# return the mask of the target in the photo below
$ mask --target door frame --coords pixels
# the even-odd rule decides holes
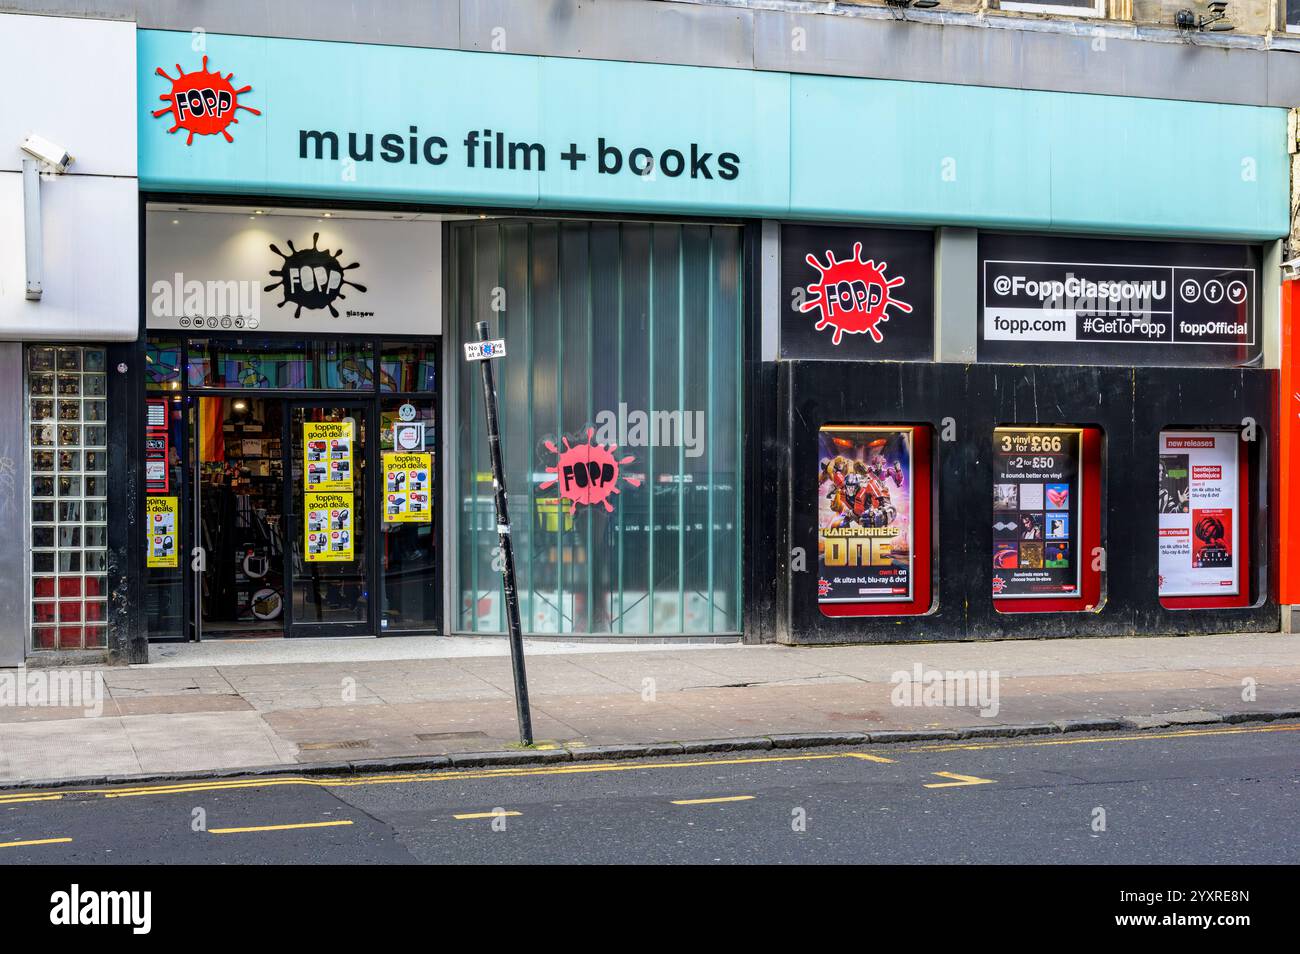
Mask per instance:
[[[203,632],[201,578],[206,571],[195,569],[193,565],[195,548],[204,548],[204,566],[213,555],[207,551],[200,533],[202,525],[202,462],[200,458],[201,424],[200,402],[207,399],[226,400],[280,400],[287,415],[288,403],[281,395],[255,391],[232,391],[228,393],[215,391],[188,395],[184,414],[185,434],[180,483],[179,508],[185,515],[182,540],[187,541],[182,555],[185,569],[184,605],[186,641],[204,640]],[[270,632],[248,634],[247,638],[287,638],[289,622],[289,595],[282,592],[282,632],[277,636]],[[280,434],[282,469],[286,461],[284,443],[287,426],[286,415],[282,414]],[[212,640],[241,638],[235,631],[219,635],[207,636]],[[281,517],[287,524],[287,514]],[[284,499],[282,487],[282,509]]]
[[[377,529],[374,517],[378,494],[376,480],[369,476],[377,473],[377,458],[379,402],[373,395],[360,398],[318,394],[308,398],[284,397],[282,453],[285,470],[284,491],[285,537],[285,638],[313,638],[358,636],[369,637],[378,635],[381,596]],[[364,414],[366,431],[364,444],[365,478],[359,477],[355,468],[353,472],[353,495],[358,495],[357,484],[361,485],[360,494],[364,501],[365,527],[362,536],[366,552],[365,585],[367,589],[366,605],[368,617],[366,621],[338,622],[299,622],[294,615],[294,549],[304,539],[303,530],[294,520],[294,495],[299,492],[293,480],[294,449],[293,416],[295,411],[315,408],[342,408],[351,412],[360,411]],[[354,435],[354,446],[360,435],[359,427]]]
[[[369,340],[378,365],[384,344],[436,344],[434,376],[438,386],[429,390],[381,390],[377,380],[374,387],[360,390],[332,389],[205,387],[191,386],[183,369],[188,367],[194,338],[234,339],[249,336],[241,332],[200,332],[143,331],[141,344],[155,337],[176,339],[180,352],[181,376],[169,390],[148,391],[141,375],[132,392],[139,394],[142,420],[144,398],[164,396],[181,401],[183,431],[177,445],[180,455],[179,508],[187,516],[183,522],[182,625],[177,633],[165,635],[148,633],[147,643],[202,641],[201,627],[195,623],[200,609],[196,594],[196,574],[191,567],[197,541],[193,522],[194,484],[198,470],[198,398],[280,400],[288,413],[296,405],[321,406],[357,406],[369,409],[372,433],[365,463],[378,474],[382,468],[380,424],[386,402],[430,403],[432,407],[434,470],[442,484],[444,460],[444,361],[441,336],[399,335],[312,334],[312,339],[349,341]],[[318,624],[324,632],[296,634],[327,637],[437,635],[446,631],[444,590],[446,558],[444,550],[443,493],[435,494],[431,528],[436,547],[433,570],[433,622],[406,629],[386,629],[382,626],[384,602],[381,543],[382,515],[378,508],[381,492],[376,478],[366,491],[373,524],[367,544],[374,554],[367,578],[372,606],[370,624]],[[289,638],[292,618],[292,590],[285,590],[285,636],[267,639]],[[291,453],[290,413],[284,414],[283,453]],[[132,474],[141,497],[145,491],[142,465]],[[257,338],[297,340],[296,336],[280,333],[265,333]],[[133,615],[145,626],[144,600]],[[143,563],[143,547],[138,545],[139,561]],[[132,426],[132,436],[141,429]]]

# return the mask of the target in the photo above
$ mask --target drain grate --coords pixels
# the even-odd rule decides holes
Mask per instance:
[[[421,741],[449,741],[468,740],[487,739],[488,735],[481,731],[466,731],[464,732],[418,733],[414,736]]]
[[[332,741],[307,743],[299,745],[299,749],[306,750],[354,749],[370,747],[370,740],[344,740],[342,741]]]

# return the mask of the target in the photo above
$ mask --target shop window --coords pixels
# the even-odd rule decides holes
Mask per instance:
[[[1250,604],[1249,445],[1236,430],[1167,429],[1159,433],[1158,546],[1158,592],[1161,604],[1167,609],[1244,607]]]
[[[1032,0],[1000,0],[997,8],[1011,12],[1022,12],[1083,17],[1105,17],[1106,0],[1048,0],[1048,2],[1032,2]]]
[[[101,348],[32,346],[27,349],[27,392],[31,473],[30,518],[31,573],[31,645],[34,650],[75,649],[101,649],[106,647],[107,493],[107,396],[106,351]]]
[[[1285,28],[1288,33],[1300,33],[1300,0],[1285,0]]]
[[[312,352],[312,361],[309,387],[313,387],[334,390],[374,391],[375,385],[373,348],[370,342],[331,340],[316,342]]]
[[[817,469],[818,525],[818,575],[816,579],[819,607],[825,616],[919,615],[932,608],[932,529],[931,434],[929,426],[831,425],[820,428]]]
[[[432,392],[436,390],[435,370],[438,348],[437,344],[400,342],[385,342],[382,349],[380,387],[384,392]]]
[[[375,391],[375,371],[373,347],[369,341],[322,339],[207,338],[190,340],[187,354],[187,380],[191,388],[213,388]]]
[[[507,311],[493,333],[505,336],[510,357],[497,367],[498,396],[523,625],[527,632],[648,635],[737,633],[741,630],[742,360],[741,231],[735,227],[654,223],[518,222],[460,223],[452,227],[452,326],[459,342],[476,339],[475,322],[502,317],[494,308],[504,288]],[[447,611],[453,627],[470,632],[500,632],[505,628],[500,570],[493,565],[498,544],[479,368],[457,361],[457,485],[454,491],[458,553],[446,563],[458,573],[460,605]],[[592,454],[604,462],[593,485],[579,484],[575,462]]]
[[[191,388],[238,388],[253,389],[268,388],[307,389],[307,342],[302,340],[234,339],[194,339],[189,342],[187,360],[187,380]]]
[[[181,384],[182,343],[178,337],[151,337],[146,341],[145,354],[145,375],[146,389],[151,392],[180,390]]]
[[[1095,611],[1102,605],[1101,480],[1102,433],[1099,428],[1039,426],[1001,426],[993,432],[992,541],[992,594],[997,612],[1007,613]]]

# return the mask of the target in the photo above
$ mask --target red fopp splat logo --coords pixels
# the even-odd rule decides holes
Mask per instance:
[[[234,141],[227,129],[228,125],[239,122],[235,114],[240,108],[260,116],[260,110],[238,103],[239,95],[249,92],[252,87],[247,85],[237,89],[230,83],[233,73],[222,76],[218,70],[210,73],[206,70],[208,58],[205,54],[200,70],[188,74],[177,64],[178,77],[173,79],[160,66],[155,72],[172,83],[171,90],[158,98],[171,104],[152,113],[155,118],[171,112],[174,125],[167,132],[173,133],[182,128],[189,133],[185,144],[190,145],[195,135],[213,135],[220,133],[229,143]]]
[[[834,329],[833,344],[838,346],[845,334],[869,333],[876,343],[885,340],[879,324],[890,319],[886,309],[892,306],[907,314],[913,310],[911,305],[892,297],[891,290],[906,283],[904,277],[886,278],[888,263],[862,259],[862,242],[854,242],[853,258],[837,261],[832,251],[827,250],[827,264],[823,265],[811,252],[805,257],[808,264],[818,271],[820,281],[805,288],[810,298],[801,303],[800,310],[804,313],[819,310],[822,314],[814,328],[819,331],[829,327]]]
[[[578,505],[603,504],[607,512],[612,512],[613,508],[607,497],[620,492],[617,485],[620,474],[620,465],[634,462],[633,456],[616,457],[617,444],[603,445],[593,442],[594,428],[587,428],[587,443],[571,446],[567,438],[563,438],[564,450],[560,451],[552,441],[543,442],[548,451],[559,455],[556,464],[546,468],[547,472],[557,476],[539,485],[544,490],[558,485],[561,498],[571,501],[570,515],[574,513]],[[625,482],[638,488],[642,481],[638,478],[624,477]]]

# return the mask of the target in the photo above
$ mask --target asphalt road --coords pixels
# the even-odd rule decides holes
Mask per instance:
[[[1020,740],[761,752],[610,763],[378,776],[342,781],[318,779],[230,780],[97,790],[0,793],[0,865],[83,864],[632,862],[637,863],[1295,863],[1300,861],[1300,724],[1277,724],[1026,738]]]

